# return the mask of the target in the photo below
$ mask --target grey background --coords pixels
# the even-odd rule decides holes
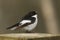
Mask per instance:
[[[38,19],[39,19],[39,21],[37,26],[36,29],[33,30],[34,32],[48,33],[46,32],[46,28],[44,24],[44,21],[42,16],[41,7],[39,5],[41,5],[39,4],[39,0],[0,0],[0,33],[17,33],[20,32],[21,30],[18,29],[18,30],[11,31],[11,30],[6,30],[6,28],[16,23],[16,22],[19,22],[22,18],[23,16],[26,15],[29,11],[36,10],[38,12]],[[60,14],[59,13],[60,13],[60,6],[59,5],[60,4],[60,1],[58,2],[58,0],[57,1],[54,1],[54,4],[57,11],[57,14],[58,15],[57,18],[58,18],[58,20],[60,20],[59,16],[60,17]],[[60,23],[60,21],[57,22]],[[58,4],[58,5],[57,4]],[[56,5],[57,5],[57,6]]]

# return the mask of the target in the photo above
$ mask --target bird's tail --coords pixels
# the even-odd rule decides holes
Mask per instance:
[[[18,25],[19,27],[19,23],[17,23],[13,25],[7,28],[7,29],[11,30],[15,30],[17,27]]]

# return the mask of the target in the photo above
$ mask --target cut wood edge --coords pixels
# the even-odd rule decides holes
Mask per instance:
[[[51,37],[60,36],[60,34],[48,34],[44,33],[46,34],[42,33],[11,33],[9,34],[0,34],[0,37],[3,37],[7,38],[5,37],[14,38],[27,38],[28,39],[39,38]]]

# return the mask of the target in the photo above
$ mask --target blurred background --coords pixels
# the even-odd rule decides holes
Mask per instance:
[[[39,21],[37,26],[33,31],[33,32],[42,33],[51,33],[55,34],[60,33],[60,0],[0,0],[0,33],[17,33],[22,32],[20,29],[12,31],[10,30],[6,30],[6,28],[20,21],[24,15],[25,15],[29,12],[35,10],[37,11],[38,17],[39,20],[37,21]]]

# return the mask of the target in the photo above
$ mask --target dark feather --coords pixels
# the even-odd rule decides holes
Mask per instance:
[[[10,29],[19,25],[19,23],[17,23],[7,28],[8,29]]]
[[[17,27],[17,29],[25,27],[31,24],[32,23],[27,23],[23,25]]]

